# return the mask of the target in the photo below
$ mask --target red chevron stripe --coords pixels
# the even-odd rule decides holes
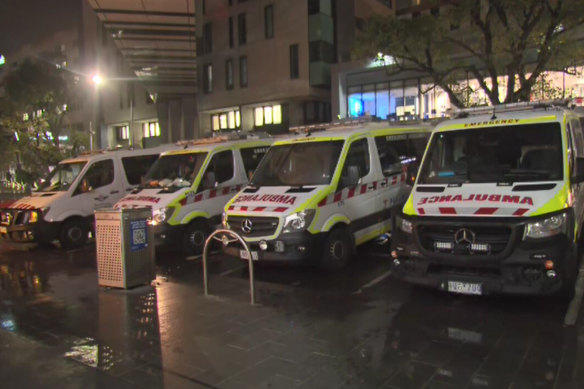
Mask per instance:
[[[440,214],[456,214],[456,212],[455,208],[451,207],[440,207],[439,210]]]
[[[476,215],[491,215],[495,213],[499,208],[487,207],[482,207],[473,213]]]

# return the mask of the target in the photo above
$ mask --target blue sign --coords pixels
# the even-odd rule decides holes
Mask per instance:
[[[138,220],[134,221],[130,221],[130,238],[131,240],[130,245],[131,251],[136,251],[144,248],[148,246],[147,228],[147,224],[146,220]]]

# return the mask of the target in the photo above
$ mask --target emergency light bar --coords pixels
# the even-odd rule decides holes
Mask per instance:
[[[546,100],[530,102],[522,102],[501,104],[492,106],[486,106],[458,109],[460,108],[450,108],[446,110],[447,114],[456,118],[462,118],[473,115],[490,114],[494,114],[506,112],[523,111],[531,109],[556,109],[569,107],[570,103],[570,99],[557,99],[553,100]]]
[[[238,140],[246,140],[261,139],[270,138],[270,135],[264,132],[250,133],[242,133],[234,132],[227,134],[205,138],[178,141],[176,144],[178,146],[184,146],[185,148],[189,146],[201,145],[221,143],[229,141]]]
[[[354,126],[366,123],[375,122],[379,122],[380,120],[372,116],[368,115],[357,118],[352,118],[342,119],[326,123],[322,123],[300,126],[293,126],[289,128],[289,131],[295,133],[306,133],[310,132],[323,131],[333,129],[337,129],[343,127],[347,127]]]

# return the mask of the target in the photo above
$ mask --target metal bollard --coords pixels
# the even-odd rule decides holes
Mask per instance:
[[[230,230],[220,229],[213,232],[206,240],[203,252],[203,264],[204,286],[204,290],[205,296],[209,296],[208,285],[207,258],[208,248],[212,239],[220,242],[226,246],[231,243],[238,242],[241,244],[247,253],[249,268],[250,287],[251,305],[255,305],[255,284],[253,262],[252,256],[247,244],[241,236]],[[223,237],[217,237],[222,233]],[[230,239],[226,236],[229,236],[233,239]]]

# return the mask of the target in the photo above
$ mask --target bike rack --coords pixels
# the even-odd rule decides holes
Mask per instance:
[[[251,305],[255,305],[255,286],[254,271],[252,255],[247,244],[242,237],[233,231],[224,229],[220,229],[213,232],[206,240],[203,252],[203,264],[204,286],[205,297],[209,295],[208,284],[207,257],[209,245],[212,239],[219,241],[225,246],[228,246],[230,243],[239,242],[243,247],[247,253],[249,268],[250,291],[251,301]],[[220,237],[217,235],[223,235]]]

